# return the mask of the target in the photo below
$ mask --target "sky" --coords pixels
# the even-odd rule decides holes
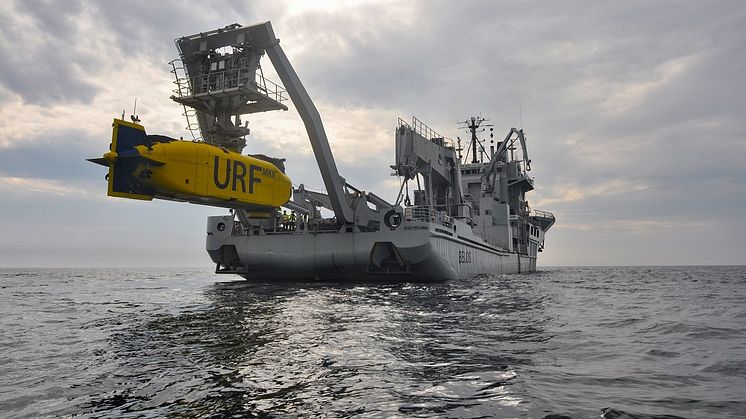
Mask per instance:
[[[168,99],[174,86],[168,62],[177,57],[174,38],[237,23],[245,25],[271,20],[282,46],[320,112],[341,174],[357,187],[394,200],[397,182],[391,175],[395,122],[415,116],[448,137],[460,136],[456,122],[478,115],[490,118],[498,138],[515,126],[525,129],[536,187],[528,196],[531,207],[553,212],[559,221],[549,232],[538,265],[671,265],[746,264],[746,28],[746,3],[739,1],[539,1],[348,1],[156,1],[98,2],[25,0],[0,3],[0,267],[91,267],[212,266],[204,248],[206,216],[226,213],[223,209],[163,201],[145,202],[106,197],[105,169],[84,160],[107,151],[112,119],[126,110],[129,116],[137,97],[137,112],[149,133],[188,137],[180,106]],[[294,183],[320,190],[323,186],[301,120],[290,103],[290,110],[247,116],[252,132],[245,151],[287,158],[287,172]],[[263,69],[272,78],[269,59],[263,58]]]

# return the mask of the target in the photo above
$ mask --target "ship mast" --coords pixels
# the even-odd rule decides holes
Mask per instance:
[[[484,124],[484,122],[488,122],[490,120],[480,116],[478,117],[472,117],[464,121],[459,122],[460,126],[459,129],[468,129],[471,134],[471,140],[468,148],[467,149],[467,159],[469,152],[469,147],[471,148],[472,159],[471,164],[481,163],[480,162],[477,156],[478,146],[483,154],[485,151],[481,141],[477,138],[477,133],[485,131],[487,127],[494,127],[493,124]],[[488,156],[488,161],[492,157]],[[494,128],[490,128],[491,132]],[[490,134],[491,138],[494,134]]]

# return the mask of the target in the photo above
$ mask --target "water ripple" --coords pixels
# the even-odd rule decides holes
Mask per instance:
[[[3,316],[0,340],[0,409],[4,417],[87,415],[98,417],[269,417],[531,417],[551,419],[595,417],[620,418],[737,417],[744,411],[746,380],[746,318],[744,308],[746,267],[634,268],[560,268],[529,275],[487,276],[442,284],[344,284],[214,282],[227,279],[200,270],[0,270],[0,304]]]

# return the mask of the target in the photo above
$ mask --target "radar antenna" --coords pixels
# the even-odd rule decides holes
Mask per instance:
[[[459,129],[468,129],[471,134],[471,139],[469,145],[467,148],[467,159],[471,150],[472,158],[471,163],[475,164],[481,162],[477,157],[478,146],[479,148],[483,163],[483,156],[486,152],[482,143],[477,137],[477,133],[485,131],[487,127],[490,127],[490,131],[493,131],[493,124],[484,124],[484,122],[489,122],[489,119],[480,116],[476,117],[472,117],[464,121],[459,122]],[[493,138],[493,133],[491,132],[489,137]],[[488,156],[488,160],[492,157]]]

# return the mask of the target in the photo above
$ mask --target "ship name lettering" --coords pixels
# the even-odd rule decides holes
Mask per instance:
[[[459,263],[471,263],[472,256],[470,251],[459,251],[458,253]]]
[[[249,184],[249,193],[254,193],[254,184],[257,183],[261,183],[261,179],[255,176],[255,171],[263,172],[263,169],[259,166],[254,165],[250,165]]]
[[[237,191],[240,183],[240,191],[246,194],[246,176],[248,173],[248,193],[254,193],[254,184],[261,183],[261,179],[257,176],[257,172],[264,174],[264,169],[256,165],[249,165],[249,169],[247,174],[247,168],[245,163],[237,160],[231,161],[231,159],[226,159],[224,180],[221,180],[220,160],[218,156],[214,156],[214,167],[213,178],[215,186],[221,189],[226,189],[230,184],[232,191]],[[231,177],[231,168],[234,174]]]
[[[233,175],[232,190],[236,191],[239,180],[241,184],[241,191],[245,193],[246,191],[245,179],[246,173],[246,165],[242,162],[238,161],[234,161],[234,170]]]

